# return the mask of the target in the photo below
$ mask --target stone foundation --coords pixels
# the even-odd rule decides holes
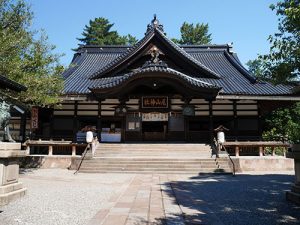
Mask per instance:
[[[18,159],[25,156],[25,151],[21,151],[21,143],[6,143],[0,142],[0,206],[5,205],[12,201],[25,195],[27,189],[23,187],[22,183],[18,181],[19,175],[19,168]]]
[[[291,191],[288,191],[286,194],[286,199],[300,205],[300,145],[298,145],[297,148],[294,149],[294,152],[288,152],[287,157],[292,158],[294,159],[295,171],[295,184],[292,185]]]
[[[278,156],[263,157],[253,156],[246,156],[244,157],[232,157],[236,168],[236,172],[242,173],[243,172],[275,172],[290,171],[294,171],[294,164],[293,159],[290,159]],[[45,156],[38,155],[40,156],[27,156],[24,160],[22,158],[21,167],[30,168],[57,168],[77,170],[81,157],[79,156],[74,157],[70,156],[51,156],[43,155]],[[88,156],[85,157],[88,159]]]
[[[54,168],[69,169],[72,163],[71,164],[72,160],[74,160],[80,158],[80,156],[73,157],[71,156],[52,156],[42,155],[38,155],[34,156],[33,155],[29,156],[25,157],[27,158],[22,159],[20,166],[23,168],[44,168],[42,169]]]
[[[255,156],[244,156],[240,157],[232,157],[232,159],[235,165],[236,172],[242,173],[243,172],[274,172],[289,171],[293,171],[294,169],[294,164],[293,160],[288,158],[277,156],[267,156],[263,157]]]

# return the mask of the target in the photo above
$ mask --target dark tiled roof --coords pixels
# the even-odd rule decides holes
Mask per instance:
[[[117,86],[126,81],[132,78],[148,73],[156,72],[168,74],[185,81],[189,84],[196,87],[200,87],[210,89],[220,90],[222,88],[212,84],[199,80],[198,78],[194,78],[168,67],[152,66],[153,67],[142,68],[129,73],[118,76],[103,78],[95,80],[95,81],[91,87],[90,85],[90,89],[96,89],[101,88],[99,89],[111,88]]]
[[[14,81],[9,79],[4,76],[0,75],[0,88],[3,89],[8,89],[19,92],[24,91],[28,90],[27,89],[26,87]]]
[[[277,85],[275,86],[269,83],[255,82],[255,80],[252,76],[241,64],[234,53],[230,53],[227,45],[206,45],[204,46],[178,46],[184,51],[200,63],[221,76],[220,79],[194,77],[190,76],[192,78],[218,86],[222,88],[221,93],[224,94],[249,95],[289,95],[293,94],[292,90],[293,86],[281,85]],[[93,87],[97,83],[99,84],[114,80],[116,78],[105,78],[93,80],[89,79],[95,73],[114,61],[128,50],[128,46],[82,46],[76,54],[72,62],[74,66],[65,71],[64,75],[65,79],[65,86],[64,90],[65,94],[85,94],[90,93],[89,87]],[[117,77],[122,75],[116,75]]]
[[[220,78],[220,75],[216,73],[209,68],[204,65],[200,62],[196,60],[188,54],[181,48],[172,41],[166,37],[164,33],[159,29],[155,28],[151,28],[146,34],[143,39],[142,39],[136,44],[132,47],[127,49],[127,51],[120,55],[115,59],[94,73],[94,74],[90,77],[94,79],[103,77],[104,75],[120,65],[127,62],[128,61],[135,55],[147,44],[155,37],[157,37],[176,53],[188,62],[197,67],[202,71],[204,71],[209,77],[216,78]]]
[[[281,85],[275,86],[269,83],[259,83],[255,79],[243,66],[235,53],[233,53],[230,45],[183,45],[179,46],[166,37],[163,31],[163,26],[158,24],[156,17],[148,27],[145,37],[132,47],[126,46],[80,46],[71,63],[72,66],[64,72],[65,83],[64,94],[89,94],[93,88],[104,89],[114,87],[122,83],[131,78],[151,72],[161,72],[177,78],[195,87],[220,90],[220,94],[237,95],[293,95],[293,86]],[[176,61],[185,66],[183,70],[167,67],[146,67],[136,68],[130,72],[124,72],[124,69],[141,55],[145,53],[145,49],[157,41],[161,43],[164,48],[171,52],[170,59],[171,61],[173,54],[176,55]],[[193,75],[186,71],[184,71],[192,67]]]

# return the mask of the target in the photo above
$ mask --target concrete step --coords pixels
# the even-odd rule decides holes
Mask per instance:
[[[232,173],[227,158],[218,158],[212,157],[212,150],[210,146],[202,144],[100,144],[97,149],[94,158],[88,160],[84,160],[81,165],[80,172],[101,173],[111,172],[116,173],[172,173],[176,174],[201,173]]]
[[[88,161],[95,162],[115,162],[113,161],[122,162],[153,162],[157,161],[164,162],[172,162],[170,163],[177,162],[182,162],[180,163],[189,162],[213,162],[217,161],[215,159],[211,158],[163,158],[159,157],[155,158],[135,157],[137,158],[125,157],[103,157],[99,158],[94,158],[90,160],[83,160],[86,162],[90,162]],[[227,162],[227,160],[217,160],[219,162]]]
[[[210,173],[227,174],[231,174],[231,171],[227,170],[218,169],[212,170],[202,170],[204,169],[198,170],[186,170],[182,171],[172,170],[105,170],[107,169],[99,170],[88,170],[80,169],[79,173],[143,173],[149,173],[170,174],[199,174],[204,173],[202,174]]]

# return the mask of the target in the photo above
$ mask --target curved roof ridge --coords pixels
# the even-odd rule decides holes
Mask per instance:
[[[76,53],[78,54],[77,57],[74,57],[71,63],[67,69],[63,72],[62,76],[65,80],[66,79],[76,71],[82,62],[83,62],[87,55],[87,52],[84,52],[80,53]]]
[[[116,66],[116,65],[121,63],[123,59],[130,57],[136,51],[142,47],[147,41],[149,39],[151,39],[154,34],[154,32],[148,32],[142,39],[133,46],[126,51],[111,62],[102,68],[91,76],[90,79],[94,79],[99,78],[99,75],[104,73],[110,71],[112,66]]]
[[[179,45],[179,47],[186,48],[196,48],[207,49],[205,48],[212,49],[228,49],[229,45],[227,44],[202,44],[204,45],[198,44],[183,44]]]
[[[256,78],[253,76],[251,74],[235,57],[236,57],[238,56],[233,56],[226,51],[224,51],[224,53],[226,57],[240,72],[249,80],[250,80],[251,83],[255,83],[256,82]]]
[[[170,47],[174,49],[178,52],[191,63],[203,71],[203,70],[212,78],[221,78],[221,76],[209,68],[204,65],[189,54],[182,48],[180,47],[171,40],[166,37],[162,30],[157,27],[152,27],[146,32],[145,36],[141,40],[118,57],[114,60],[93,74],[90,78],[91,79],[95,79],[100,78],[102,74],[109,72],[115,67],[122,64],[123,63],[128,59],[131,57],[147,44],[155,35],[157,35],[163,39]]]
[[[157,29],[156,31],[161,35],[164,39],[165,40],[174,48],[182,54],[188,59],[196,65],[208,72],[214,76],[214,78],[221,78],[221,76],[207,67],[185,51],[184,49],[180,47],[171,40],[167,38],[163,32]]]
[[[119,75],[112,77],[107,77],[99,79],[99,81],[103,81],[107,80],[109,82],[102,84],[102,89],[103,88],[108,88],[113,87],[117,85],[121,82],[123,82],[128,79],[135,76],[146,73],[151,72],[158,72],[170,74],[178,76],[179,78],[184,80],[188,82],[193,86],[202,87],[219,90],[219,92],[222,88],[214,84],[209,83],[190,76],[178,71],[168,67],[167,68],[163,67],[155,66],[151,66],[153,67],[141,68],[139,69],[131,72],[120,75]],[[99,88],[101,85],[99,87],[99,83],[98,83],[88,88],[90,89]]]

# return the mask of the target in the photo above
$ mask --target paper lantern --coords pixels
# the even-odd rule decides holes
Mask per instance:
[[[86,142],[88,143],[92,143],[93,139],[93,132],[91,131],[87,131],[86,134]]]

